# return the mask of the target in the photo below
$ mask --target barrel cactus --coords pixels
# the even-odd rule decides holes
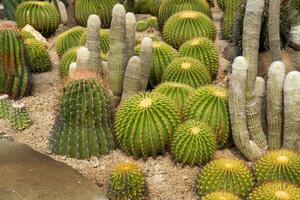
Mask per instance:
[[[24,104],[13,103],[9,113],[9,119],[11,124],[14,129],[18,130],[22,130],[28,128],[31,124],[31,120],[29,115],[26,109]]]
[[[63,54],[60,65],[60,74],[62,78],[68,75],[69,71],[69,67],[72,62],[76,62],[77,56],[77,52],[79,47],[75,47],[71,49],[70,49],[65,53]]]
[[[223,36],[223,39],[227,40],[231,39],[233,27],[235,20],[235,19],[238,15],[237,14],[238,8],[239,10],[240,2],[242,0],[227,0],[225,3],[226,7],[225,5],[224,15],[222,32]]]
[[[273,182],[268,182],[261,185],[254,189],[254,191],[250,194],[248,199],[251,200],[299,200],[300,198],[300,188],[292,184],[284,182],[280,182],[277,181]]]
[[[174,59],[168,66],[163,75],[163,82],[174,82],[181,83],[189,85],[194,88],[196,88],[202,86],[211,84],[212,81],[209,72],[204,65],[197,60],[192,58],[184,57],[181,57]]]
[[[8,94],[11,98],[16,99],[24,97],[28,93],[30,84],[30,76],[27,64],[25,60],[26,55],[25,52],[25,46],[19,30],[16,26],[12,24],[7,22],[0,25],[0,94]]]
[[[212,41],[206,38],[202,37],[198,37],[183,43],[179,50],[179,53],[183,56],[191,57],[197,59],[206,66],[206,67],[210,72],[211,77],[215,77],[217,73],[219,65],[219,53],[217,49],[214,45]]]
[[[216,86],[205,86],[207,87],[202,87],[196,90],[191,96],[187,102],[185,109],[185,120],[192,119],[197,120],[209,124],[216,136],[219,147],[224,147],[227,143],[228,138],[229,134],[229,124],[228,101],[228,92],[223,88]]]
[[[226,192],[213,192],[203,197],[202,200],[242,200],[239,197],[232,193]]]
[[[64,87],[64,92],[60,100],[60,110],[59,117],[53,138],[53,151],[58,154],[65,155],[75,158],[84,159],[105,154],[106,154],[114,147],[114,143],[109,125],[108,124],[108,96],[106,91],[98,79],[98,76],[92,72],[80,70],[77,70],[71,74],[70,74]]]
[[[198,180],[197,184],[198,194],[201,196],[207,195],[209,193],[216,191],[224,191],[233,193],[241,197],[246,197],[252,189],[254,185],[254,180],[252,175],[250,171],[244,163],[240,160],[229,158],[223,158],[218,160],[213,161],[206,165],[201,171]]]
[[[2,0],[2,1],[4,8],[5,15],[8,19],[9,20],[13,20],[14,22],[15,18],[15,11],[17,7],[23,0]]]
[[[99,15],[99,16],[101,20],[101,26],[104,28],[109,28],[110,26],[111,21],[112,17],[112,10],[114,6],[119,1],[115,0],[76,0],[75,3],[75,16],[78,23],[82,26],[86,26],[87,24],[88,17],[92,14],[94,14]]]
[[[216,150],[216,139],[214,134],[209,126],[203,123],[194,120],[190,120],[179,126],[174,134],[173,141],[171,147],[171,151],[172,155],[176,160],[178,162],[192,166],[196,165],[200,165],[210,160],[213,156]]]
[[[141,93],[132,97],[120,106],[116,114],[115,121],[115,132],[117,140],[121,147],[126,153],[134,156],[134,158],[138,158],[142,157],[146,159],[150,156],[156,157],[158,155],[164,153],[167,146],[169,146],[175,129],[179,122],[179,111],[174,103],[166,97],[157,93]]]
[[[289,182],[300,186],[300,155],[295,152],[291,150],[279,149],[277,150],[269,151],[255,163],[254,168],[254,173],[259,183],[271,181],[275,180],[279,180]]]
[[[22,30],[21,31],[21,35],[23,39],[23,40],[30,39],[35,39],[35,37],[29,32]]]
[[[145,179],[144,175],[142,171],[135,163],[129,162],[124,162],[116,165],[113,170],[110,179],[109,184],[108,195],[109,199],[116,200],[127,200],[129,199],[140,200],[143,198],[145,190]]]
[[[148,29],[149,25],[147,22],[148,21],[142,20],[140,21],[138,21],[136,25],[136,31],[141,32],[142,32]]]
[[[109,29],[101,29],[99,35],[100,44],[101,54],[107,54],[109,50]],[[86,35],[85,33],[81,36],[80,41],[80,45],[84,46],[86,42]]]
[[[7,119],[9,116],[10,107],[9,98],[8,100],[9,96],[6,94],[2,94],[4,95],[0,95],[0,119]]]
[[[196,37],[205,37],[211,40],[215,40],[216,34],[216,28],[211,19],[202,13],[201,12],[193,11],[187,10],[189,11],[183,11],[175,14],[170,17],[166,22],[163,29],[163,37],[166,42],[172,46],[177,49],[185,42]]]
[[[146,20],[148,24],[148,26],[152,28],[157,29],[158,25],[157,17],[152,17],[154,16],[147,18]]]
[[[23,28],[25,25],[29,24],[33,27],[43,35],[48,36],[56,31],[60,22],[60,16],[57,10],[54,5],[48,2],[44,1],[26,1],[20,4],[19,4],[16,10],[16,21],[19,27]]]

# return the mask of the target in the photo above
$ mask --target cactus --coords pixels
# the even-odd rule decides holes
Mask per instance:
[[[22,28],[21,33],[21,35],[24,41],[28,39],[35,39],[35,38],[30,32],[24,31]]]
[[[150,11],[151,15],[156,16],[158,16],[159,10],[161,5],[164,0],[153,0],[149,2],[151,3],[150,7]]]
[[[172,156],[177,160],[175,161],[192,166],[196,165],[200,165],[210,160],[213,156],[216,150],[216,138],[210,127],[204,123],[192,120],[189,120],[178,127],[174,134],[171,149]]]
[[[136,31],[138,32],[142,32],[148,29],[149,25],[147,22],[148,21],[142,20],[140,21],[138,21],[136,25]]]
[[[152,17],[154,16],[151,17],[146,19],[146,23],[147,22],[149,27],[156,29],[158,28],[158,24],[157,17]]]
[[[0,94],[8,94],[11,98],[16,99],[24,97],[28,92],[30,84],[30,77],[28,68],[25,61],[25,47],[19,29],[14,25],[10,23],[4,23],[0,25]]]
[[[173,60],[168,66],[163,75],[163,82],[174,82],[181,83],[189,85],[194,88],[195,88],[206,85],[211,84],[212,80],[208,70],[205,67],[205,66],[195,59],[187,57],[181,57]]]
[[[5,15],[8,19],[9,20],[13,20],[14,22],[15,18],[15,11],[17,7],[20,3],[22,3],[23,0],[2,0],[2,1],[4,8]]]
[[[223,38],[223,39],[227,40],[231,39],[232,32],[233,26],[235,19],[237,16],[237,12],[239,8],[240,2],[240,0],[226,0],[225,5],[224,15],[222,32]]]
[[[53,141],[53,151],[58,154],[69,156],[73,158],[85,159],[94,156],[98,157],[100,155],[107,154],[114,146],[114,142],[108,122],[109,117],[108,114],[108,96],[106,91],[98,79],[97,74],[79,68],[74,72],[70,74],[64,86],[64,92],[60,100],[60,109],[58,125],[55,129]]]
[[[179,122],[179,112],[175,104],[170,100],[164,96],[156,93],[140,93],[130,98],[130,99],[120,106],[116,114],[115,121],[115,132],[116,138],[122,150],[129,154],[134,156],[134,158],[138,158],[142,157],[146,159],[150,156],[156,157],[156,156],[165,152],[167,146],[169,146],[175,130]]]
[[[300,155],[293,151],[282,149],[277,150],[269,151],[260,158],[255,164],[253,168],[255,176],[259,183],[272,181],[274,180],[278,180],[292,183],[300,186]]]
[[[109,185],[108,194],[109,199],[116,200],[127,200],[129,199],[140,200],[143,198],[145,190],[145,179],[144,175],[142,171],[135,163],[127,162],[122,162],[124,163],[120,163],[115,166],[110,177]]]
[[[75,47],[79,46],[81,44],[80,39],[85,32],[86,29],[84,27],[76,26],[58,35],[55,41],[55,46],[57,53],[61,56],[67,51],[72,48]]]
[[[217,0],[217,4],[221,9],[222,10],[224,11],[225,10],[226,0]]]
[[[242,200],[239,197],[232,193],[226,192],[213,192],[203,197],[202,200]]]
[[[23,28],[26,24],[29,24],[33,27],[43,35],[48,36],[56,31],[60,22],[60,16],[57,10],[54,5],[48,2],[30,1],[26,1],[18,5],[15,13],[16,17],[16,21],[19,27]]]
[[[87,70],[88,68],[88,66],[90,58],[90,54],[89,50],[85,47],[80,47],[77,52],[76,65],[76,69],[83,70]]]
[[[29,66],[31,72],[45,72],[49,70],[51,66],[51,62],[50,57],[47,50],[45,45],[41,42],[36,40],[37,39],[27,39],[24,41],[28,56],[28,60]]]
[[[169,17],[178,12],[186,10],[191,10],[198,11],[203,13],[209,17],[213,16],[212,15],[210,8],[208,4],[205,0],[163,0],[163,1],[160,6],[158,16],[158,23],[161,31],[165,23],[168,19]]]
[[[126,38],[128,46],[128,50],[127,48],[128,54],[128,59],[134,56],[134,50],[136,42],[135,36],[136,24],[136,19],[134,14],[132,13],[127,13],[126,16]]]
[[[151,38],[149,37],[144,37],[141,43],[141,51],[139,56],[141,60],[142,64],[141,69],[141,90],[144,91],[147,89],[147,84],[148,86],[150,74],[153,66],[153,52],[152,54],[153,47],[153,43]]]
[[[75,48],[70,49],[64,54],[63,54],[60,65],[60,74],[62,78],[63,78],[68,75],[69,69],[69,67],[72,62],[76,62],[77,56],[78,47],[73,47]]]
[[[24,104],[21,104],[13,103],[12,106],[11,110],[10,108],[9,119],[11,124],[14,129],[18,130],[22,130],[28,128],[31,124],[31,122],[30,117],[26,109]]]
[[[2,94],[4,95],[0,95],[0,119],[4,119],[9,118],[10,104],[8,98],[10,97],[6,94]]]
[[[148,14],[152,11],[150,11],[151,7],[151,1],[153,0],[135,0],[135,9],[136,13],[143,14]]]
[[[267,200],[265,199],[272,200],[299,200],[300,198],[300,188],[292,184],[278,181],[274,181],[276,182],[269,182],[259,186],[252,191],[249,196],[248,200]]]
[[[114,6],[119,1],[115,0],[88,0],[90,1],[82,0],[76,0],[75,5],[75,16],[78,23],[82,26],[86,26],[88,18],[91,14],[95,14],[99,16],[101,20],[101,26],[104,28],[109,28],[112,18],[112,10]]]
[[[179,52],[182,56],[192,57],[193,58],[197,59],[204,64],[209,71],[211,76],[214,77],[216,76],[219,66],[219,53],[217,49],[214,45],[213,42],[206,38],[200,37],[199,38],[195,38],[186,42],[180,47]]]
[[[280,12],[281,0],[269,0],[269,11],[268,22],[268,23],[269,43],[271,56],[273,62],[280,60],[281,60],[281,50],[280,31]]]
[[[198,194],[201,196],[207,195],[208,193],[216,191],[224,191],[233,193],[241,197],[246,197],[253,187],[254,183],[253,177],[250,171],[244,163],[240,160],[229,158],[223,158],[218,160],[213,161],[207,164],[200,172],[197,184]]]
[[[258,108],[257,108],[260,118],[261,123],[262,123],[263,130],[266,134],[268,131],[266,115],[266,111],[265,107],[266,103],[266,81],[261,77],[256,77],[255,88],[255,93],[257,105]]]
[[[166,82],[159,85],[153,91],[153,92],[157,92],[168,97],[170,99],[174,101],[178,107],[181,112],[183,112],[184,105],[188,99],[194,91],[195,90],[191,87],[187,85],[178,83],[170,82]]]
[[[272,63],[269,69],[268,75],[267,88],[267,110],[268,132],[268,145],[270,149],[276,149],[281,147],[282,141],[283,119],[282,117],[283,113],[283,107],[282,109],[283,101],[283,91],[285,76],[286,76],[285,71],[285,67],[283,63],[279,61]]]
[[[102,54],[107,54],[109,50],[109,29],[101,29],[99,35],[100,44],[101,54],[104,55]],[[86,42],[86,33],[83,33],[80,39],[79,45],[84,46]]]
[[[212,128],[213,132],[216,136],[216,140],[219,147],[223,147],[227,144],[229,133],[229,126],[228,103],[228,94],[226,89],[215,86],[206,86],[198,89],[193,93],[191,95],[185,106],[185,111],[184,115],[186,120],[191,119],[197,120],[208,124]]]
[[[216,29],[211,19],[202,13],[196,11],[192,11],[183,11],[175,14],[170,17],[166,22],[163,29],[163,37],[166,42],[172,46],[177,49],[185,42],[196,37],[205,37],[212,40],[215,40],[216,34]]]

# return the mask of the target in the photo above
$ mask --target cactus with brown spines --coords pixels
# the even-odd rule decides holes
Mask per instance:
[[[11,124],[14,129],[18,130],[22,130],[28,128],[31,124],[31,120],[26,108],[24,104],[13,103],[10,110],[9,111],[9,119]]]

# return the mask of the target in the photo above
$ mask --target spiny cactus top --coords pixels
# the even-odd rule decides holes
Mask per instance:
[[[9,100],[9,96],[6,94],[2,94],[4,95],[0,95],[0,119],[8,119],[9,115],[10,105]]]
[[[171,139],[179,122],[179,111],[173,102],[166,97],[157,93],[141,93],[132,97],[127,101],[121,105],[116,114],[115,121],[115,127],[116,137],[122,149],[127,153],[134,156],[136,158],[142,157],[146,159],[150,156],[156,156],[165,152],[166,147],[170,145]]]
[[[26,109],[24,104],[23,103],[19,103],[21,104],[15,102],[14,104],[13,102],[11,109],[10,108],[9,119],[11,124],[14,129],[18,130],[22,130],[28,128],[31,124],[31,120],[29,114]]]
[[[57,29],[60,22],[60,16],[57,10],[54,5],[48,2],[34,1],[26,1],[20,4],[19,4],[16,10],[16,21],[19,27],[23,28],[26,24],[30,24],[32,26],[43,35],[45,36],[49,36],[51,34]]]
[[[300,198],[300,188],[295,185],[289,183],[283,182],[278,182],[274,181],[276,182],[268,182],[254,189],[254,191],[250,194],[248,199],[251,200],[299,200]]]
[[[296,184],[300,186],[300,156],[298,153],[291,150],[280,149],[278,150],[269,151],[255,163],[254,168],[254,173],[259,183],[263,182],[275,180],[280,180],[293,183],[294,184]]]
[[[127,200],[132,199],[137,200],[141,200],[144,194],[143,194],[145,190],[145,178],[143,173],[139,167],[134,163],[128,162],[123,162],[125,163],[120,163],[115,166],[112,172],[109,183],[108,195],[109,199],[114,200]]]
[[[229,158],[224,158],[217,160],[213,161],[206,165],[201,171],[199,176],[197,185],[198,193],[201,196],[207,195],[208,193],[216,191],[224,191],[231,192],[241,197],[246,197],[251,190],[254,184],[253,177],[250,171],[244,163],[240,160]]]
[[[232,193],[226,192],[222,192],[222,191],[220,192],[213,192],[203,197],[202,200],[242,200],[239,197]]]

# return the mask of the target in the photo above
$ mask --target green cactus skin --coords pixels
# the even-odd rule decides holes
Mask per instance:
[[[60,22],[60,16],[54,5],[48,2],[31,1],[27,1],[22,3],[17,7],[15,15],[16,15],[16,21],[19,27],[23,28],[25,25],[29,24],[42,34],[44,36],[48,36],[56,31]]]
[[[185,107],[185,120],[192,119],[197,120],[209,124],[215,134],[217,139],[217,143],[221,149],[222,148],[225,147],[228,141],[229,131],[229,122],[228,99],[228,92],[223,88],[216,86],[205,86],[207,87],[202,87],[198,89],[192,94],[187,103]]]
[[[138,21],[136,25],[136,31],[138,32],[142,32],[148,29],[149,27],[149,23],[148,25],[147,21],[143,20],[139,21]]]
[[[2,94],[4,95],[0,95],[0,119],[5,119],[9,118],[10,104],[8,98],[10,97],[6,94]]]
[[[77,56],[77,52],[79,47],[75,47],[71,49],[70,49],[64,54],[63,54],[60,65],[60,74],[62,78],[63,78],[68,75],[69,71],[69,67],[72,62],[76,62]]]
[[[213,192],[203,197],[202,200],[242,200],[239,197],[232,193],[224,192],[220,191],[222,192]]]
[[[200,37],[199,38],[195,38],[186,42],[180,47],[179,52],[182,56],[191,57],[197,59],[206,66],[206,67],[210,72],[210,76],[215,77],[217,73],[219,66],[219,53],[217,49],[214,45],[212,41],[206,38]]]
[[[86,28],[80,26],[76,26],[58,35],[55,41],[55,47],[58,54],[58,55],[62,56],[65,52],[74,47],[80,46],[81,44],[81,37],[85,34]]]
[[[255,188],[253,192],[251,192],[248,199],[251,200],[299,200],[300,198],[300,188],[292,184],[283,182],[276,181],[274,182],[269,182]]]
[[[5,16],[9,19],[7,20],[11,20],[14,21],[15,19],[15,11],[17,6],[21,3],[22,3],[23,0],[2,0],[2,1],[4,8]]]
[[[21,29],[21,34],[24,41],[28,39],[35,39],[35,37],[29,32],[22,30]]]
[[[109,29],[101,29],[99,34],[100,46],[102,55],[103,54],[107,54],[109,50]],[[83,33],[80,39],[79,45],[80,44],[81,46],[85,46],[84,45],[86,41],[86,35],[87,34]]]
[[[225,4],[226,6],[225,5],[224,15],[222,32],[223,36],[223,39],[228,40],[231,38],[233,26],[235,19],[237,15],[237,12],[239,8],[240,2],[240,0],[227,0]]]
[[[12,107],[9,111],[10,111],[9,115],[9,119],[11,124],[14,129],[18,130],[22,130],[28,128],[31,124],[31,120],[29,115],[24,105],[25,104],[18,104],[14,103],[13,102]]]
[[[163,78],[162,82],[174,82],[186,84],[194,88],[211,84],[212,82],[209,72],[202,63],[195,59],[187,57],[181,57],[174,59],[168,66],[166,70],[164,71]]]
[[[194,11],[182,11],[171,16],[166,22],[163,29],[163,37],[166,43],[170,44],[172,46],[177,49],[185,42],[192,39],[196,37],[205,37],[214,41],[216,37],[216,30],[215,26],[210,18],[200,12]]]
[[[224,11],[225,9],[226,2],[225,1],[227,0],[217,0],[217,5],[218,5],[220,9]]]
[[[295,152],[291,150],[280,149],[278,150],[269,151],[265,154],[255,163],[254,168],[254,173],[259,183],[277,180],[289,182],[296,185],[300,186],[300,155]]]
[[[154,16],[151,17],[146,19],[146,23],[147,22],[149,27],[156,29],[158,28],[158,24],[157,17],[152,17]]]
[[[183,111],[184,105],[186,101],[195,90],[191,87],[185,84],[170,82],[166,82],[157,86],[153,91],[154,92],[161,93],[159,94],[164,95],[170,99],[174,101],[182,113]]]
[[[153,0],[135,0],[135,9],[136,13],[143,14],[149,14],[151,11],[151,1]]]
[[[127,162],[122,162],[124,163],[120,163],[115,166],[110,177],[109,185],[108,194],[109,199],[114,200],[128,200],[130,199],[135,200],[142,200],[144,195],[145,189],[145,179],[144,175],[142,171],[135,163]]]
[[[158,18],[158,22],[160,30],[162,30],[165,23],[168,19],[170,17],[176,13],[181,12],[179,11],[190,10],[198,11],[202,13],[203,13],[209,17],[212,17],[212,14],[210,8],[208,4],[205,0],[164,0],[161,4],[159,10]]]
[[[250,171],[247,167],[241,160],[229,158],[223,158],[218,160],[213,161],[206,165],[200,172],[197,184],[198,194],[202,196],[206,195],[212,192],[219,191],[224,191],[233,193],[241,197],[246,197],[253,187],[254,183],[253,177]]]
[[[213,156],[216,151],[216,138],[210,127],[204,123],[192,120],[189,120],[178,127],[174,134],[172,143],[171,148],[171,152],[176,161],[184,164],[192,166],[196,165],[200,165],[210,160]]]
[[[24,41],[28,56],[28,61],[31,73],[32,72],[45,72],[49,70],[51,66],[51,62],[50,57],[47,50],[45,45],[43,44],[45,43],[40,42],[35,39],[28,39]]]
[[[112,18],[112,10],[114,6],[119,1],[115,0],[76,0],[75,3],[75,17],[79,25],[86,27],[88,18],[91,14],[95,14],[99,16],[101,20],[101,27],[104,28],[109,28]]]
[[[130,98],[130,99],[120,106],[116,114],[115,121],[115,132],[117,140],[122,150],[136,158],[142,158],[146,159],[150,156],[156,157],[157,155],[162,154],[166,151],[166,147],[170,145],[171,139],[180,120],[179,111],[175,104],[165,96],[155,93],[140,93]]]
[[[161,5],[164,0],[151,0],[153,1],[149,1],[152,3],[150,9],[151,7],[150,13],[151,11],[151,15],[156,16],[158,16],[159,10]]]
[[[64,92],[60,100],[60,109],[58,125],[55,130],[53,141],[53,151],[58,154],[65,155],[73,158],[84,159],[90,158],[92,156],[99,156],[108,153],[110,149],[114,148],[114,143],[109,125],[108,124],[108,100],[107,93],[105,89],[97,78],[97,75],[87,71],[76,70],[76,71],[69,75],[69,79],[64,88]]]
[[[16,26],[10,23],[5,23],[0,26],[0,94],[8,94],[11,98],[16,99],[24,97],[28,92],[30,84],[30,76],[28,68],[26,64],[25,57],[26,56],[25,52],[25,48],[23,40],[19,30]]]

